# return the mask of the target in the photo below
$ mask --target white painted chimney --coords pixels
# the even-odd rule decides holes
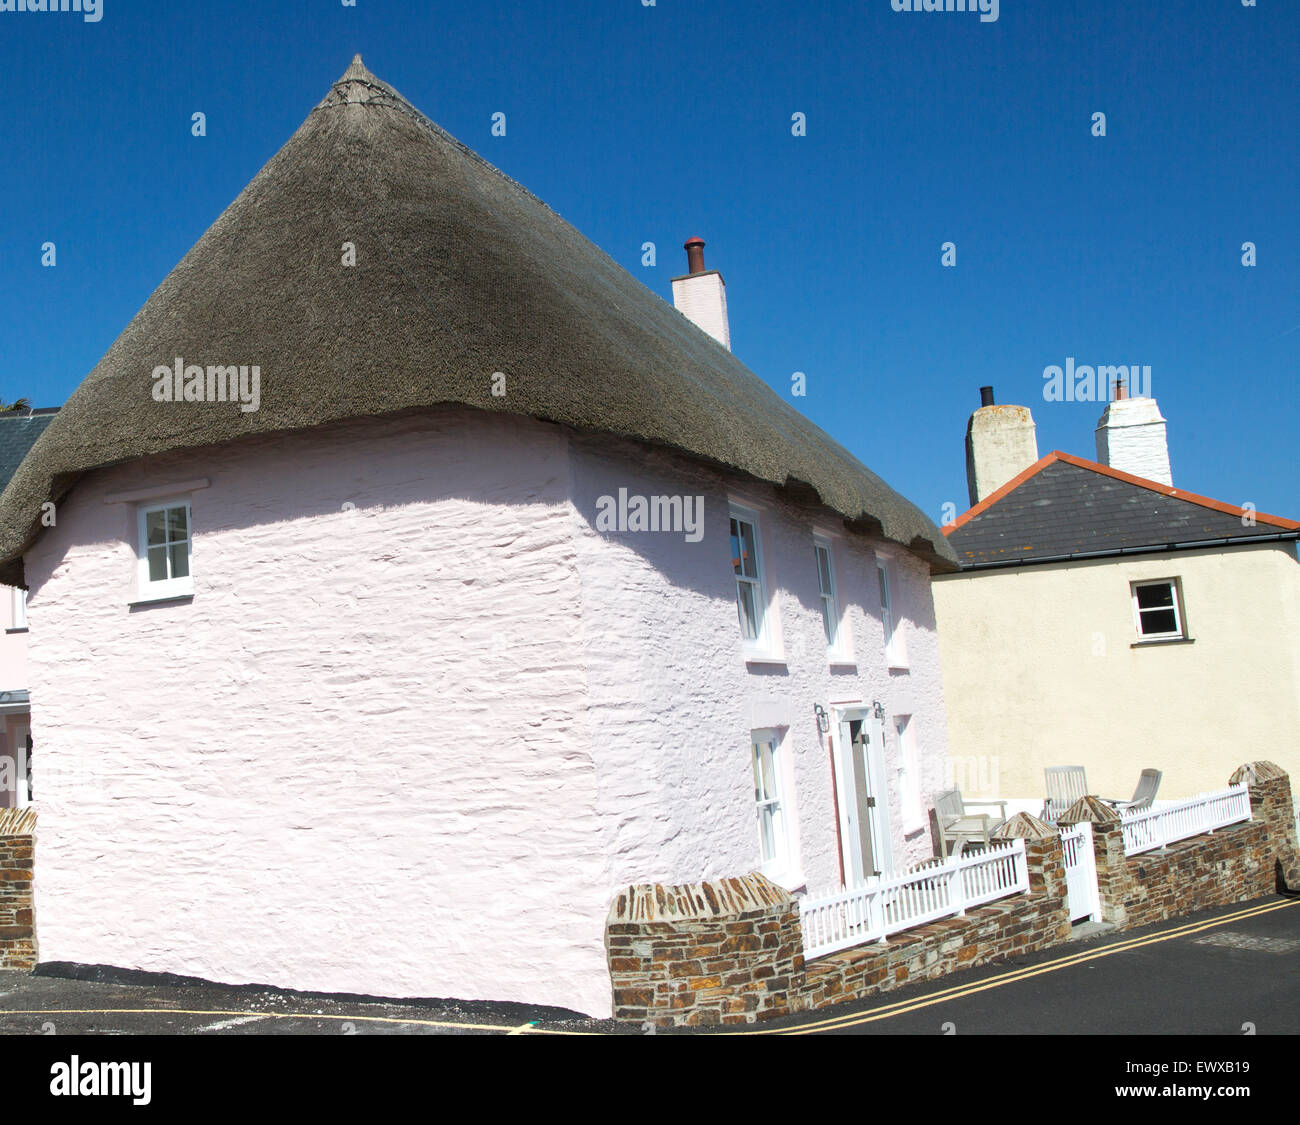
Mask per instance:
[[[1097,460],[1100,464],[1172,487],[1171,471],[1167,443],[1166,422],[1153,398],[1144,397],[1128,398],[1122,381],[1116,388],[1114,400],[1109,403],[1100,419],[1095,432]]]
[[[688,256],[688,274],[672,279],[673,302],[676,309],[729,350],[731,345],[724,281],[719,271],[705,269],[703,253],[704,241],[696,236],[685,243]]]
[[[968,489],[972,507],[1038,461],[1035,424],[1028,407],[1012,405],[994,405],[993,387],[981,387],[982,406],[972,414],[968,424],[966,439]]]

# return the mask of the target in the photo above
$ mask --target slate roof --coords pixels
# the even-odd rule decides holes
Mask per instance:
[[[1055,450],[961,516],[945,532],[964,569],[1056,561],[1068,558],[1154,551],[1184,547],[1298,537],[1300,522],[1256,512],[1253,525],[1243,522],[1244,509],[1163,485]]]
[[[850,529],[891,539],[924,558],[937,573],[957,570],[956,557],[935,523],[801,414],[720,344],[632,276],[546,205],[432,122],[366,69],[359,56],[295,133],[168,275],[61,410],[0,497],[0,582],[23,584],[22,553],[40,532],[41,504],[60,500],[86,472],[132,459],[352,419],[451,404],[514,414],[665,448],[773,485],[840,514]],[[188,365],[259,365],[260,407],[247,412],[230,403],[154,401],[152,372],[180,358]],[[506,395],[493,395],[494,372],[507,375]],[[355,264],[341,265],[344,242],[355,247]]]
[[[58,407],[29,410],[0,412],[0,492],[6,486],[29,451],[50,423],[57,411]]]

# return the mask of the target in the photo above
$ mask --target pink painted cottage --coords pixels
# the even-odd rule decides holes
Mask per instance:
[[[929,855],[924,809],[943,780],[947,750],[930,575],[956,569],[953,552],[932,522],[770,390],[728,351],[724,286],[692,239],[689,272],[673,282],[678,311],[641,285],[538,200],[426,119],[357,59],[289,141],[169,275],[60,412],[0,499],[0,579],[28,588],[38,799],[37,932],[42,963],[106,965],[321,991],[531,1001],[603,1016],[612,1008],[602,929],[613,894],[631,881],[685,882],[760,869],[793,890],[832,886]],[[58,505],[54,527],[39,520],[44,501]]]

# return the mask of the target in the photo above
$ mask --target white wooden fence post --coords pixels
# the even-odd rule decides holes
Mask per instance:
[[[964,883],[964,867],[959,856],[959,861],[955,866],[953,874],[953,881],[956,890],[950,890],[950,905],[956,908],[956,916],[960,917],[966,914],[966,897]]]

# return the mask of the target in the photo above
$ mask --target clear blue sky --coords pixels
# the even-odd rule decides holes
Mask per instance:
[[[301,123],[355,54],[438,123],[534,192],[663,298],[684,263],[683,240],[698,233],[727,282],[734,352],[785,397],[794,371],[808,374],[808,395],[794,404],[937,520],[947,500],[965,509],[963,429],[983,383],[1035,412],[1041,454],[1056,448],[1091,458],[1099,404],[1043,402],[1043,367],[1066,362],[1147,364],[1168,428],[1176,486],[1300,519],[1294,432],[1300,419],[1300,184],[1300,6],[1293,0],[1171,2],[1002,0],[996,23],[959,13],[894,13],[888,0],[656,0],[501,0],[495,3],[376,0],[230,0],[217,4],[106,0],[98,24],[74,14],[0,12],[7,106],[0,118],[4,203],[0,210],[0,396],[61,405],[182,255]],[[941,243],[957,244],[957,268],[940,266]],[[56,242],[58,266],[41,268],[40,246]],[[657,268],[640,266],[644,241],[659,247]],[[1258,244],[1258,266],[1241,266],[1242,242]],[[493,112],[507,113],[507,137],[490,136]],[[207,113],[208,136],[191,137],[193,112]],[[1107,113],[1107,137],[1090,135],[1094,111]],[[791,136],[792,113],[807,114],[807,137]]]

